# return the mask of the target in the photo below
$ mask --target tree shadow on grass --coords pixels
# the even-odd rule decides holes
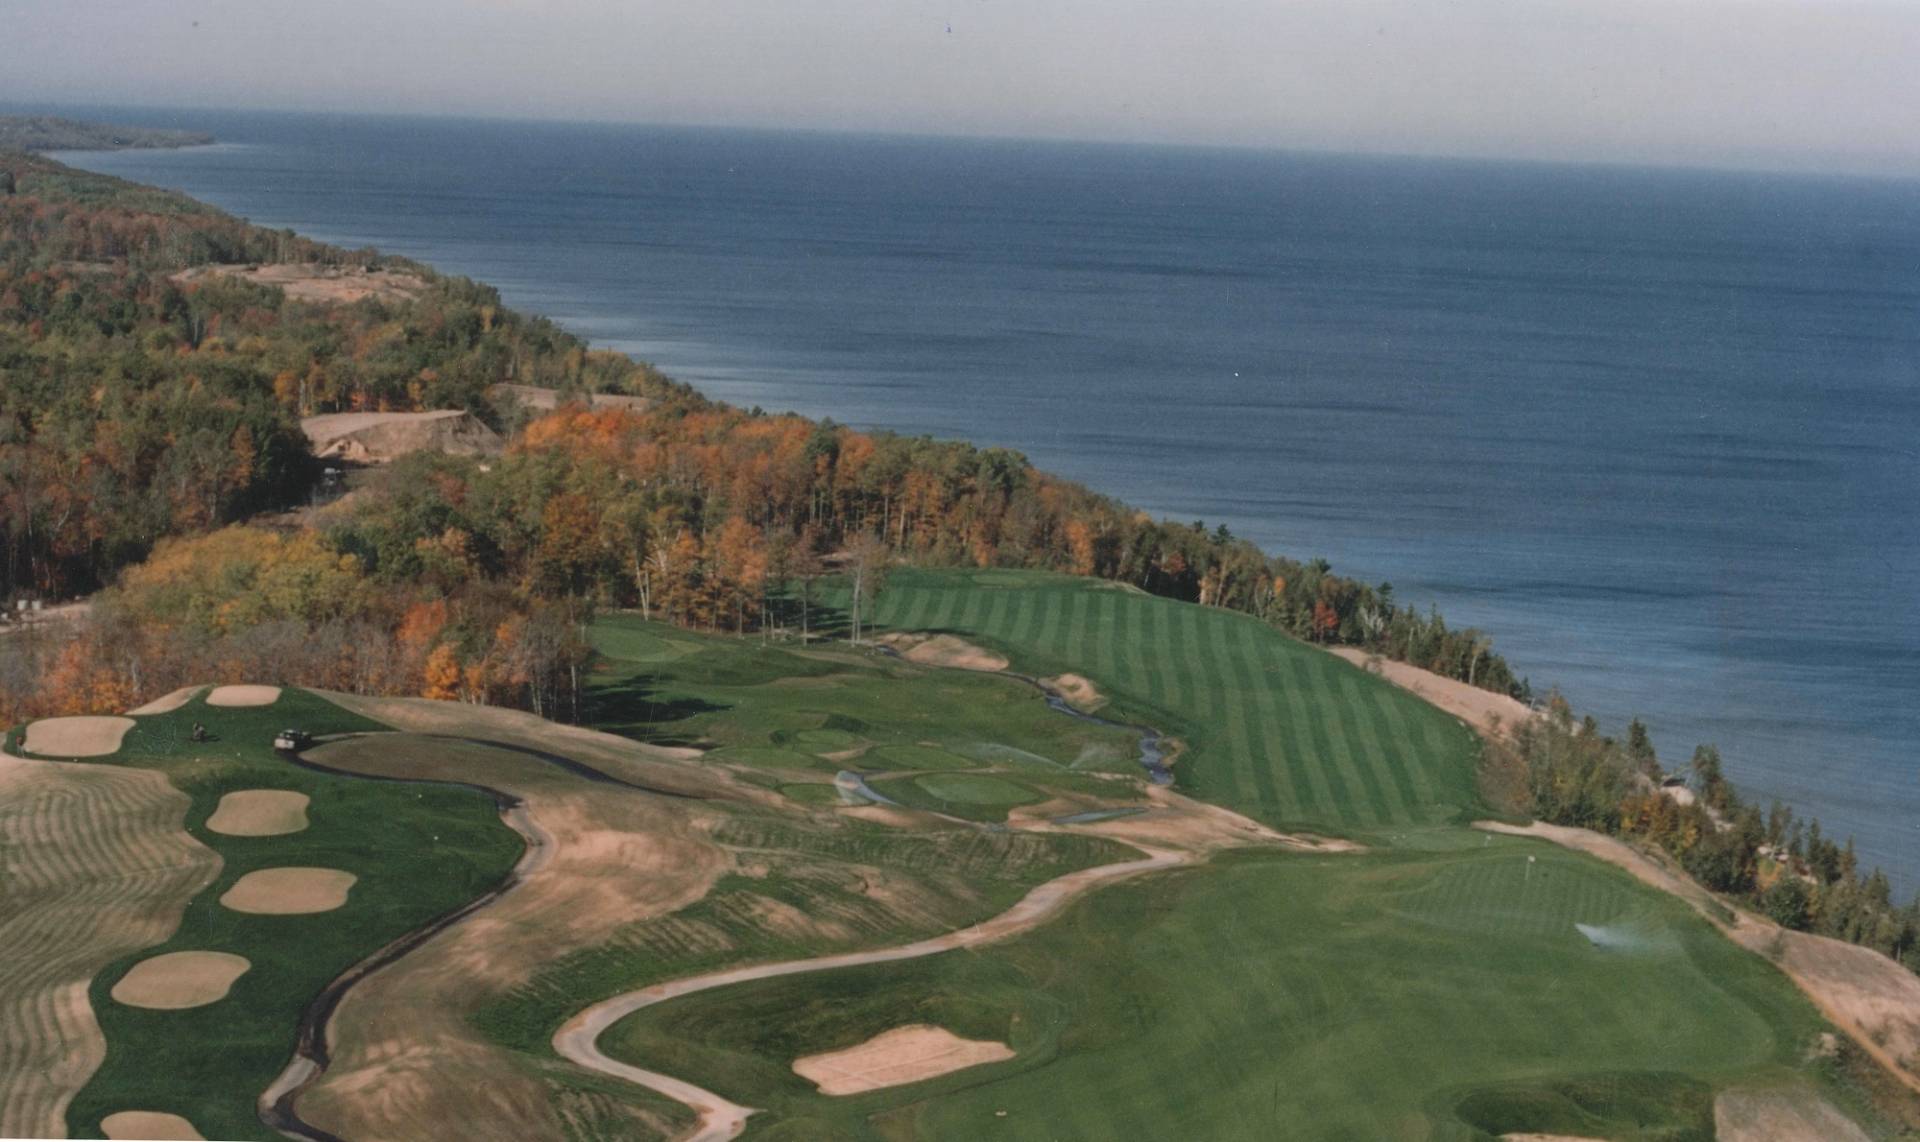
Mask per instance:
[[[652,744],[706,748],[713,744],[685,722],[702,715],[724,712],[732,707],[693,697],[683,696],[664,697],[661,693],[656,678],[644,675],[636,675],[616,681],[599,683],[592,688],[585,703],[586,722],[594,728]]]

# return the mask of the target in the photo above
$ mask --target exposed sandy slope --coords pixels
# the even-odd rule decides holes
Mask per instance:
[[[252,966],[244,957],[222,952],[196,950],[167,953],[139,961],[111,988],[110,995],[115,1001],[131,1006],[153,1009],[176,1010],[202,1006],[224,998],[235,981]]]
[[[1876,951],[1838,940],[1787,930],[1756,914],[1728,906],[1691,880],[1617,839],[1586,830],[1538,823],[1523,827],[1479,821],[1475,826],[1489,831],[1541,838],[1597,857],[1626,870],[1644,882],[1685,900],[1737,943],[1777,964],[1832,1022],[1890,1074],[1912,1090],[1920,1093],[1920,978]],[[1734,913],[1731,924],[1724,919],[1723,909]]]
[[[1717,1142],[1871,1142],[1868,1134],[1811,1090],[1728,1090],[1718,1095],[1714,1105]]]
[[[227,708],[266,706],[278,701],[281,694],[280,686],[246,684],[217,686],[210,691],[205,700],[207,705]]]
[[[470,1139],[474,1122],[487,1122],[490,1137],[555,1138],[568,1134],[544,1076],[476,1031],[466,1013],[528,981],[539,969],[576,950],[605,946],[625,925],[676,911],[701,898],[733,862],[698,826],[711,812],[696,801],[662,797],[611,784],[593,783],[533,758],[496,749],[404,735],[377,735],[325,744],[306,755],[323,765],[368,774],[446,779],[477,783],[522,799],[515,823],[534,845],[518,867],[520,881],[496,901],[352,988],[331,1020],[332,1065],[296,1102],[300,1116],[317,1127],[346,1138]],[[474,736],[504,738],[526,727],[517,719],[488,719],[473,707],[404,703],[382,706],[381,718],[448,729],[442,715],[457,717]],[[665,767],[623,739],[613,748],[589,736],[589,748],[573,752],[561,727],[540,724],[539,747],[563,750],[592,763],[591,749],[607,749],[609,767],[645,776]],[[658,1126],[635,1112],[626,1133],[650,1137]],[[624,1104],[607,1100],[607,1114],[633,1114]]]
[[[1040,679],[1044,685],[1058,694],[1077,709],[1089,713],[1096,711],[1108,703],[1090,679],[1076,673],[1065,673],[1057,676]]]
[[[799,1057],[792,1062],[793,1071],[815,1083],[824,1095],[847,1095],[915,1082],[975,1066],[1013,1058],[1015,1052],[1004,1043],[965,1039],[944,1028],[921,1023],[890,1029],[862,1043],[844,1049]]]
[[[331,304],[348,304],[371,297],[388,302],[404,302],[417,297],[426,287],[425,281],[417,275],[391,270],[370,270],[355,266],[329,266],[307,263],[271,263],[259,265],[213,265],[197,267],[173,275],[172,281],[186,284],[212,276],[223,276],[279,288],[291,299]]]
[[[99,765],[28,761],[0,755],[0,966],[0,1137],[63,1137],[66,1106],[104,1060],[105,1044],[89,1002],[88,987],[94,975],[116,959],[164,941],[175,932],[188,901],[215,880],[220,858],[187,834],[182,825],[191,801],[156,772]]]
[[[738,782],[718,769],[690,767],[681,763],[702,757],[701,750],[653,745],[582,727],[557,724],[526,712],[464,703],[404,698],[378,698],[328,691],[315,691],[338,705],[400,730],[421,734],[441,734],[490,740],[527,748],[564,752],[621,779],[698,796],[722,795],[772,806],[787,805],[777,793]]]
[[[159,698],[127,711],[129,716],[144,716],[162,714],[182,708],[198,693],[205,688],[199,684],[181,688]]]
[[[989,672],[1003,671],[1010,665],[1006,658],[953,635],[932,635],[904,632],[892,632],[879,637],[875,642],[895,650],[907,660],[926,665]]]
[[[112,716],[74,716],[42,719],[28,724],[22,746],[27,752],[55,758],[72,759],[110,755],[118,750],[126,733],[138,724],[131,718]]]
[[[510,397],[524,408],[542,411],[552,411],[561,405],[560,395],[556,389],[516,384],[496,384],[487,391],[495,398]],[[585,403],[592,409],[620,408],[638,412],[644,412],[652,403],[648,398],[614,393],[595,393],[587,396]]]
[[[504,442],[491,428],[461,409],[420,412],[370,412],[329,414],[305,418],[300,423],[316,456],[370,464],[383,463],[412,452],[426,450],[462,455],[496,455],[504,450]]]
[[[307,794],[281,790],[244,790],[225,793],[206,823],[209,830],[226,835],[255,837],[283,835],[301,831],[309,827],[306,811],[310,799]]]
[[[172,1142],[190,1140],[200,1140],[204,1138],[187,1119],[170,1113],[154,1111],[123,1111],[108,1116],[102,1120],[102,1129],[106,1139],[138,1139],[153,1142]]]
[[[1371,673],[1377,673],[1388,681],[1421,697],[1433,705],[1459,718],[1483,734],[1492,735],[1509,732],[1532,717],[1533,713],[1525,704],[1505,695],[1495,694],[1408,664],[1381,658],[1358,648],[1338,647],[1329,649],[1331,653]]]
[[[353,874],[334,869],[291,866],[256,870],[241,877],[220,897],[220,903],[230,910],[263,915],[292,915],[330,911],[343,906],[357,877]]]

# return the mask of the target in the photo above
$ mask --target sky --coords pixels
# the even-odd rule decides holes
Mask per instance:
[[[355,111],[1197,143],[1330,150],[1920,174],[1920,0],[669,0],[0,0],[0,102]]]

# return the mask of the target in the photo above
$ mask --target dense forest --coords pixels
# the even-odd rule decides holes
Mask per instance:
[[[129,628],[169,630],[135,662],[126,649],[154,639],[118,638],[120,676],[83,683],[68,670],[17,693],[14,712],[111,706],[127,688],[214,665],[212,644],[267,637],[233,616],[261,615],[260,624],[366,623],[397,636],[417,595],[445,608],[458,635],[435,643],[441,676],[458,672],[457,694],[554,708],[555,696],[486,664],[508,611],[534,631],[545,614],[630,605],[687,625],[741,631],[787,620],[781,600],[825,571],[854,542],[885,544],[891,559],[1032,567],[1125,580],[1153,592],[1253,613],[1305,639],[1361,645],[1495,690],[1525,693],[1483,635],[1394,603],[1391,590],[1333,575],[1327,564],[1272,557],[1221,529],[1162,522],[1035,469],[1017,452],[884,434],[717,404],[624,355],[595,351],[549,322],[507,310],[492,289],[371,251],[347,251],[248,224],[184,197],[14,154],[0,158],[10,192],[0,202],[0,588],[9,597],[67,598],[123,582],[101,600],[99,626],[124,613]],[[142,560],[226,559],[237,543],[219,529],[306,502],[318,476],[299,421],[315,413],[467,409],[515,441],[500,463],[416,455],[331,514],[299,554],[320,552],[380,589],[353,593],[323,618],[235,600],[222,622],[162,610],[142,614]],[[339,304],[292,300],[281,290],[191,268],[261,263],[378,268],[418,278],[417,294]],[[566,407],[535,421],[500,385],[645,397],[641,408]],[[415,669],[362,672],[361,685],[425,691],[424,660]],[[222,581],[236,593],[252,589],[246,574]],[[560,638],[536,640],[565,659]]]

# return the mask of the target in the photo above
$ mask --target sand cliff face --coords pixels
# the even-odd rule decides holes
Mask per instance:
[[[504,443],[498,434],[467,412],[460,410],[442,410],[418,413],[340,413],[304,418],[302,425],[316,456],[360,463],[385,463],[413,451],[430,450],[463,455],[492,456],[504,451]]]

